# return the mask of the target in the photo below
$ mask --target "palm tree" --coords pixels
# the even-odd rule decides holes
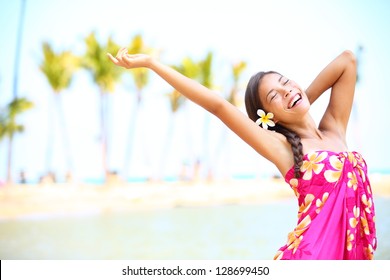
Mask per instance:
[[[199,63],[200,69],[200,77],[199,82],[206,87],[212,89],[214,86],[213,82],[212,67],[213,58],[213,54],[210,50],[207,54],[204,60]],[[206,164],[207,175],[207,179],[212,179],[213,173],[211,165],[209,146],[209,137],[210,115],[206,111],[205,116],[205,121],[203,129],[203,141],[204,139],[203,145],[204,149],[203,154],[203,160]]]
[[[134,138],[136,130],[137,117],[139,113],[142,103],[143,89],[148,85],[149,81],[149,71],[145,68],[136,68],[129,72],[132,76],[135,85],[136,93],[136,99],[134,103],[134,107],[131,111],[128,134],[127,146],[127,150],[125,154],[124,164],[123,169],[123,179],[127,180],[131,160],[131,156],[133,147]],[[145,45],[142,35],[138,34],[133,37],[133,38],[128,50],[129,54],[144,53],[151,53],[151,49]]]
[[[69,140],[63,107],[61,101],[61,92],[70,86],[73,76],[73,75],[79,64],[79,60],[70,51],[66,51],[56,54],[53,50],[49,43],[44,42],[42,46],[43,54],[44,55],[43,60],[40,65],[40,69],[46,77],[53,91],[53,95],[55,98],[55,103],[56,111],[58,114],[62,133],[64,154],[66,159],[67,167],[67,174],[71,174],[73,167]],[[47,173],[52,172],[52,158],[54,154],[53,149],[53,136],[54,129],[52,129],[53,119],[52,113],[49,109],[49,114],[48,119],[49,123],[46,161]]]
[[[243,61],[239,61],[239,62],[232,65],[232,70],[233,84],[228,97],[227,98],[228,101],[232,104],[238,107],[240,105],[240,101],[238,97],[239,89],[239,81],[243,72],[246,68],[247,64]]]
[[[107,182],[109,173],[108,162],[108,116],[109,114],[108,109],[108,93],[112,93],[115,89],[115,85],[120,79],[123,72],[122,68],[115,65],[107,59],[107,53],[116,53],[119,49],[119,45],[114,42],[111,37],[107,40],[106,45],[100,45],[93,31],[90,35],[85,38],[86,47],[87,47],[85,55],[82,58],[82,66],[91,73],[94,81],[99,88],[100,100],[100,139],[102,151],[102,162],[105,182]]]
[[[5,138],[8,138],[8,142],[9,148],[8,146],[7,165],[7,183],[10,184],[12,183],[12,154],[13,140],[16,134],[24,131],[24,125],[17,123],[17,116],[33,107],[33,103],[25,98],[14,98],[8,105],[5,109],[0,116],[0,141]]]
[[[17,38],[15,54],[14,66],[13,87],[13,97],[17,99],[18,91],[18,84],[19,74],[20,58],[22,42],[24,22],[25,14],[26,0],[21,0],[21,6],[19,20],[17,34]]]
[[[165,143],[162,147],[163,147],[163,151],[161,159],[160,172],[160,177],[164,177],[164,168],[166,165],[166,160],[170,151],[172,141],[175,129],[175,121],[177,113],[182,106],[184,105],[186,100],[184,96],[175,89],[171,92],[167,94],[169,101],[171,112],[169,123],[166,136]],[[179,72],[188,77],[194,79],[199,78],[200,72],[200,65],[194,61],[190,58],[186,58],[182,61],[181,65],[173,66],[172,67]]]
[[[242,101],[239,97],[240,87],[239,82],[243,72],[246,68],[247,64],[243,61],[239,61],[239,62],[232,65],[232,77],[233,83],[231,88],[229,94],[226,99],[232,104],[237,107],[239,107],[242,105]],[[215,158],[215,162],[217,162],[221,155],[222,149],[223,151],[227,144],[228,146],[229,137],[227,137],[227,134],[228,130],[226,127],[222,127],[219,143],[219,145],[217,146]]]

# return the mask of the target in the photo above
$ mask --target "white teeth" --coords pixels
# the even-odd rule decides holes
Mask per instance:
[[[289,109],[291,109],[296,101],[298,101],[301,97],[298,93],[292,100],[289,104]]]

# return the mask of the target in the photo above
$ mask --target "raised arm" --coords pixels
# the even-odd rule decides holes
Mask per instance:
[[[258,126],[236,107],[220,96],[213,91],[205,87],[199,83],[181,74],[172,68],[163,64],[149,56],[144,54],[128,55],[126,49],[122,48],[114,58],[110,53],[108,55],[112,62],[128,69],[140,67],[145,67],[150,69],[157,74],[183,95],[195,103],[201,106],[216,116],[235,133],[260,154],[272,162],[283,172],[286,168],[282,166],[281,153],[292,153],[289,145],[283,135],[265,130]],[[291,167],[291,163],[287,161],[284,165]],[[286,159],[285,154],[282,155]]]
[[[345,136],[346,131],[352,107],[356,81],[356,60],[354,54],[350,51],[344,51],[338,56],[322,70],[306,90],[310,103],[312,103],[323,93],[331,87],[331,91],[330,100],[328,106],[320,123],[320,128],[322,129],[335,131],[344,136]]]

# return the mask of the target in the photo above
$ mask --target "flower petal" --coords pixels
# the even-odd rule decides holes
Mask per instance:
[[[265,116],[265,112],[261,109],[258,109],[257,111],[257,115],[261,117],[264,117]]]
[[[274,127],[275,125],[275,124],[272,120],[268,120],[267,124],[269,125],[267,126]]]

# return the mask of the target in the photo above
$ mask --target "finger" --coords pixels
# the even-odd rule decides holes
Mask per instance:
[[[126,48],[124,47],[122,47],[118,50],[117,55],[117,56],[121,54]]]
[[[109,53],[107,53],[107,55],[111,61],[115,64],[119,63],[119,61]]]
[[[118,52],[116,56],[117,59],[120,60],[121,60],[123,56],[127,53],[127,48],[123,47],[118,51]]]

